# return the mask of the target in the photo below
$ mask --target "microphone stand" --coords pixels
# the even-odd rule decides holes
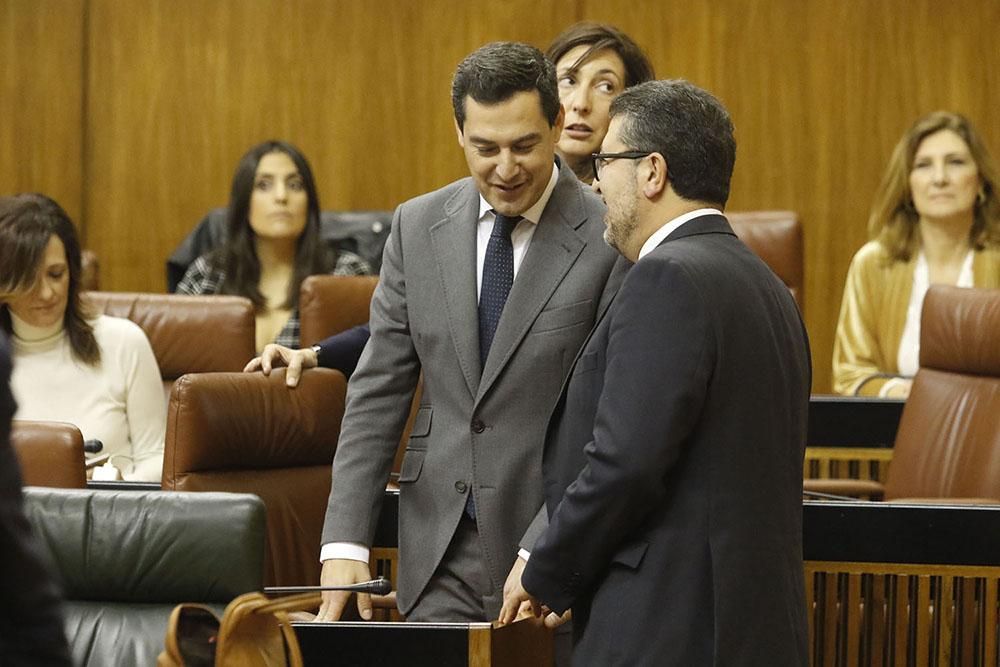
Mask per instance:
[[[361,593],[367,593],[377,595],[388,595],[391,591],[391,584],[384,576],[369,581],[340,586],[296,586],[264,587],[264,593],[270,595],[319,592],[328,591],[339,591]]]

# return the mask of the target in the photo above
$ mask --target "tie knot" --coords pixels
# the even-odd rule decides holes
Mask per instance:
[[[495,222],[491,236],[496,236],[501,235],[505,238],[509,239],[513,230],[516,226],[523,218],[520,216],[509,217],[499,213],[495,212]]]

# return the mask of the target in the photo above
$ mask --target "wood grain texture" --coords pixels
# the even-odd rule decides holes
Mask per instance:
[[[172,1],[92,0],[90,4],[90,73],[87,217],[101,221],[92,245],[102,258],[104,284],[117,289],[162,290],[164,258],[209,208],[226,203],[231,175],[240,155],[252,144],[273,137],[291,140],[308,156],[317,177],[322,207],[335,209],[392,208],[403,200],[464,175],[465,169],[452,124],[449,98],[450,76],[461,57],[486,40],[524,35],[523,25],[548,26],[555,20],[557,4],[520,1],[497,6],[438,1],[415,3],[399,0],[373,5],[351,1],[295,0],[287,3],[267,0]]]
[[[582,18],[616,23],[647,49],[660,77],[684,77],[715,92],[733,113],[739,147],[730,209],[791,209],[799,212],[805,229],[806,313],[813,349],[815,391],[829,391],[833,337],[848,263],[865,239],[868,210],[893,144],[919,115],[941,107],[968,114],[995,154],[1000,154],[1000,50],[994,46],[1000,27],[1000,3],[977,0],[721,0],[711,3],[633,0],[390,0],[376,4],[343,0],[7,0],[0,5],[3,58],[0,64],[0,191],[39,189],[54,194],[83,225],[87,244],[100,255],[104,289],[150,291],[164,290],[164,259],[209,208],[226,203],[232,172],[240,155],[252,144],[274,136],[292,141],[308,156],[316,174],[324,209],[390,209],[405,199],[440,186],[467,172],[455,140],[449,97],[450,78],[458,61],[474,48],[492,39],[517,39],[544,47],[565,25]]]
[[[76,222],[80,224],[83,178],[82,168],[83,22],[83,0],[3,0],[0,4],[0,196],[33,191],[46,193],[56,199]]]
[[[867,239],[866,225],[869,209],[894,144],[918,116],[939,108],[965,113],[980,130],[995,156],[1000,154],[1000,127],[995,120],[1000,97],[1000,50],[995,48],[995,35],[1000,28],[1000,3],[959,0],[948,4],[925,0],[721,0],[711,3],[597,1],[582,0],[584,18],[615,23],[647,49],[660,78],[683,77],[714,92],[730,108],[739,146],[729,209],[735,210],[788,208],[799,212],[805,229],[806,315],[814,362],[814,392],[830,391],[833,340],[846,271],[853,255]]]

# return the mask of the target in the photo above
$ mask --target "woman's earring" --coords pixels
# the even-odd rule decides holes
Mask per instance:
[[[986,203],[986,197],[985,188],[981,187],[978,192],[976,202],[980,207]]]

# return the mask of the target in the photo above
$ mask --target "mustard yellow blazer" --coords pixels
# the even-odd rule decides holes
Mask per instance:
[[[839,394],[877,395],[889,376],[898,375],[897,357],[912,289],[916,257],[906,262],[891,259],[881,244],[873,240],[864,246],[853,257],[848,273],[836,332],[833,357],[833,391]],[[1000,248],[993,247],[975,252],[973,260],[973,283],[975,287],[1000,288]]]

